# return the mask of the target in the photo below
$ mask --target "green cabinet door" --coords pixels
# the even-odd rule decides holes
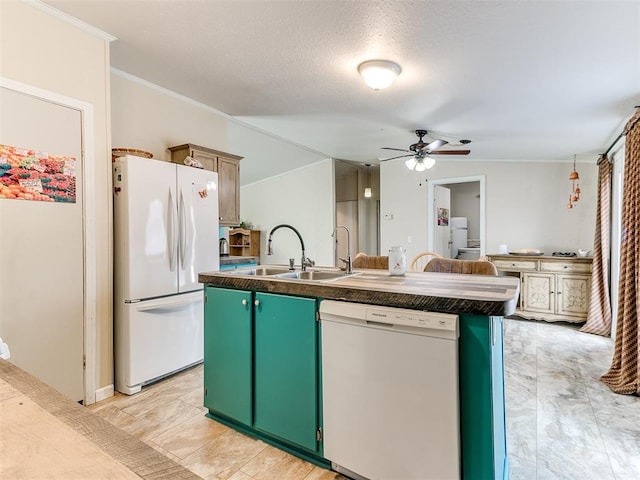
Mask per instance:
[[[205,291],[204,322],[204,385],[205,389],[204,404],[212,413],[216,413],[250,426],[252,422],[252,333],[252,292],[210,287],[206,286]]]
[[[318,427],[318,361],[316,309],[316,300],[272,294],[256,293],[254,310],[255,326],[254,428],[278,437],[312,452],[319,450],[316,435]]]
[[[463,479],[494,480],[508,478],[507,465],[506,434],[502,332],[502,317],[494,317],[460,314],[459,362],[460,410],[462,461]]]

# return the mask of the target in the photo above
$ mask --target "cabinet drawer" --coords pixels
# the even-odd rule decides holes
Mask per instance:
[[[516,260],[510,261],[501,259],[492,261],[498,270],[513,271],[536,271],[537,261],[535,260]]]
[[[552,261],[541,261],[540,266],[540,270],[542,271],[560,273],[591,273],[591,264],[589,263],[556,262]]]

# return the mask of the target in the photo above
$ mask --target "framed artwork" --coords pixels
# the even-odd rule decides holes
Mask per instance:
[[[54,154],[15,146],[0,144],[0,199],[13,199],[52,202],[76,203],[76,159],[71,156]]]
[[[445,208],[438,208],[437,211],[438,212],[437,217],[437,225],[442,226],[448,226],[449,224],[449,209]]]

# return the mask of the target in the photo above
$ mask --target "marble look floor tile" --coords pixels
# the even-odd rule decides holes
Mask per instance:
[[[108,421],[112,424],[126,431],[129,429],[133,429],[138,420],[137,418],[130,415],[124,412],[120,409],[113,405],[109,405],[95,412],[103,418]]]
[[[164,402],[153,400],[153,408],[143,413],[138,410],[134,416],[139,420],[136,424],[130,427],[125,428],[125,430],[143,440],[151,439],[159,434],[171,429],[194,417],[203,415],[202,410],[179,401],[169,402]],[[129,413],[129,407],[124,412]]]
[[[201,409],[205,413],[209,410],[204,407],[204,387],[201,381],[200,384],[193,387],[191,391],[177,398],[185,403]]]
[[[509,453],[509,480],[533,480],[537,478],[537,472],[535,456],[524,458]]]
[[[237,471],[236,473],[231,476],[228,480],[255,480],[253,478],[241,471]]]
[[[349,480],[348,478],[336,472],[319,467],[315,466],[311,472],[303,480]]]
[[[537,452],[537,411],[536,407],[519,406],[516,404],[511,407],[507,419],[507,448],[510,459],[516,457],[524,461],[534,459]]]
[[[147,440],[145,443],[146,443],[159,452],[178,463],[180,462],[181,458],[175,455],[171,452],[165,449],[161,446],[157,444],[152,441]]]
[[[208,418],[203,414],[199,414],[181,423],[154,436],[149,437],[151,441],[161,446],[165,449],[181,459],[188,456],[200,448],[204,445],[217,438],[229,430],[228,427]]]
[[[234,430],[230,430],[214,440],[208,443],[184,459],[181,464],[206,480],[228,479],[263,450],[268,446],[264,443],[246,436]]]
[[[257,480],[303,480],[313,469],[313,465],[289,454],[272,446],[268,446],[248,463],[241,468],[242,471]]]

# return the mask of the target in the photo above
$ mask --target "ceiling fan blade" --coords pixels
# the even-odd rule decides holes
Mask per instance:
[[[405,155],[401,155],[388,158],[380,159],[378,160],[381,162],[406,157],[410,157],[415,155],[412,152],[411,154]]]
[[[393,150],[395,151],[410,152],[409,150],[397,148],[387,147],[381,147],[381,149]]]
[[[437,139],[431,142],[421,149],[423,151],[432,152],[442,146],[447,144],[448,142],[445,140],[439,139]]]
[[[438,150],[436,151],[432,151],[427,154],[429,155],[468,155],[470,152],[470,150]]]

